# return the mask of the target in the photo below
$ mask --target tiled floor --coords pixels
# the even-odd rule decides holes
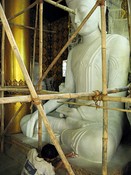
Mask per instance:
[[[0,153],[0,175],[20,175],[21,169],[22,168],[21,164],[15,161],[14,159],[10,158],[6,155],[2,153]]]
[[[11,141],[10,137],[6,139],[5,145],[5,149],[4,153],[0,153],[0,175],[21,175],[21,171],[23,167],[24,161],[25,163],[27,151],[25,149],[21,148],[20,149],[20,145],[16,145],[15,143],[13,144]],[[28,141],[30,139],[23,139],[24,141]],[[18,135],[19,137],[21,136],[19,135]],[[15,140],[13,140],[14,142],[15,142]],[[30,144],[29,147],[31,146]]]

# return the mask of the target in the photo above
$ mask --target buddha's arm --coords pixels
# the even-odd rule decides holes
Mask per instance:
[[[129,47],[129,43],[127,39],[121,36],[118,36],[111,46],[109,62],[108,67],[108,88],[117,88],[124,87],[127,85],[129,66],[129,55],[130,51]],[[109,111],[109,115],[111,119],[112,120],[118,123],[119,121],[119,126],[122,125],[122,116],[124,116],[124,113],[116,111],[110,110]],[[112,108],[124,108],[124,103],[118,102],[108,102],[109,107]],[[125,96],[126,94],[126,92],[121,92],[117,93],[111,94],[108,96]]]
[[[128,74],[129,68],[129,55],[130,51],[129,47],[129,43],[127,39],[121,36],[118,36],[118,39],[116,36],[116,38],[113,42],[112,47],[111,45],[110,55],[108,67],[108,88],[116,88],[123,87],[127,85]],[[112,94],[115,95],[123,95],[120,93],[116,94]]]
[[[59,88],[59,92],[64,93],[71,93],[75,92],[75,87],[74,80],[71,68],[71,62],[72,58],[71,57],[71,53],[69,53],[67,61],[66,74],[65,83],[62,83]],[[61,105],[63,103],[57,103],[60,101],[66,101],[66,99],[61,99],[59,100],[50,100],[44,104],[44,108],[46,113],[47,114],[51,112]]]

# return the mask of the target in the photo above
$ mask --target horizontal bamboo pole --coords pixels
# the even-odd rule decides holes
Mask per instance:
[[[4,86],[6,87],[0,87],[0,92],[3,91],[14,92],[14,93],[18,92],[19,93],[20,92],[24,94],[29,94],[29,90],[26,86],[25,88],[23,87],[15,86],[17,87],[8,86]],[[35,91],[39,94],[56,94],[60,92],[55,91],[41,90],[37,90]]]
[[[24,91],[23,92],[27,91],[28,93],[29,89],[27,87],[23,87],[17,86],[13,87],[15,86],[11,87],[13,86],[3,86],[5,87],[0,87],[0,91],[22,91],[20,92]],[[109,89],[107,90],[107,94],[116,93],[126,91],[127,91],[131,88],[128,86],[119,88]],[[60,92],[56,91],[42,90],[38,90],[39,93],[43,93],[42,92],[46,94],[48,93],[55,94],[60,94]],[[88,94],[86,93],[88,95],[89,94],[90,96],[93,95],[94,97],[95,93],[94,92],[92,93],[88,93]],[[99,94],[102,94],[102,91],[97,91],[99,96]]]
[[[86,100],[94,100],[94,96],[97,96],[96,95],[96,93],[94,92],[90,93],[72,93],[56,94],[50,94],[38,95],[38,98],[41,100],[45,100],[62,99],[77,99],[75,98]],[[0,98],[0,104],[4,104],[20,102],[30,102],[34,100],[32,99],[31,95],[20,95],[22,96],[6,97]],[[106,96],[99,97],[101,98],[99,99],[98,95],[97,97],[95,97],[96,102],[97,101],[109,101],[118,102],[131,103],[131,98],[123,97]]]
[[[34,27],[22,25],[14,23],[10,23],[12,22],[8,23],[13,26],[17,26],[18,27],[32,30],[35,30],[39,31],[39,29]],[[48,30],[44,29],[43,32],[50,33],[56,33],[56,31]]]
[[[96,108],[104,109],[117,111],[124,112],[131,112],[131,110],[126,109],[114,108],[106,107],[97,105],[96,103],[96,105],[83,103],[75,102],[65,102],[59,101],[61,102],[57,102],[59,103],[71,105],[76,106],[85,106],[92,107],[98,109]]]
[[[75,14],[74,10],[71,9],[65,6],[60,4],[57,2],[50,0],[44,0],[44,1],[53,5],[57,7],[62,9],[63,10],[68,12],[71,13]]]

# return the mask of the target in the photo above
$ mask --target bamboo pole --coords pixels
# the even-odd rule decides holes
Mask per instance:
[[[58,0],[57,3],[59,3],[63,1],[64,0]]]
[[[131,112],[131,110],[122,109],[118,108],[108,108],[110,107],[107,108],[103,106],[99,106],[99,104],[94,105],[92,104],[86,104],[86,102],[84,103],[79,102],[81,103],[78,102],[69,102],[71,101],[67,102],[61,102],[63,101],[59,102],[61,101],[57,102],[59,103],[71,105],[78,106],[84,106],[93,107],[97,109],[100,108],[101,109],[105,109],[118,111],[123,112]]]
[[[15,26],[22,28],[33,30],[35,30],[39,31],[40,30],[34,27],[23,25],[9,22],[10,25]],[[56,31],[48,30],[44,29],[43,32],[50,33],[56,33]]]
[[[42,1],[39,5],[39,30],[40,28],[39,33],[39,79],[42,75],[42,66],[43,50],[43,3]],[[39,112],[38,123],[38,148],[41,149],[42,147],[42,119],[40,115],[40,114]],[[38,90],[42,90],[42,81],[39,85]]]
[[[35,21],[35,28],[34,32],[33,45],[33,58],[30,66],[31,68],[31,70],[30,75],[32,76],[31,79],[32,77],[32,82],[34,82],[34,74],[35,64],[36,50],[36,40],[37,32],[38,18],[38,10],[39,6],[37,3],[36,8]],[[33,105],[31,105],[31,114],[33,111]]]
[[[60,4],[57,2],[50,0],[44,0],[44,1],[57,7],[64,10],[65,11],[69,12],[70,13],[75,14],[74,10],[71,9],[65,6]]]
[[[7,91],[12,92],[10,91],[17,92],[22,92],[24,94],[29,94],[29,89],[27,88],[17,87],[13,87],[7,86],[9,87],[6,86],[4,87],[0,87],[0,92],[3,91]],[[53,94],[56,94],[60,92],[54,91],[45,90],[41,89],[43,90],[37,90],[37,93],[40,94],[51,94],[49,93]]]
[[[40,100],[38,96],[32,83],[27,70],[22,60],[21,55],[18,48],[13,36],[7,20],[1,5],[1,2],[0,4],[0,15],[2,22],[3,25],[8,38],[12,48],[16,57],[22,72],[25,78],[26,82],[31,94],[32,98],[32,99],[37,107],[40,114],[47,130],[49,134],[51,139],[55,146],[64,164],[67,170],[70,175],[74,175],[74,173],[62,150],[57,139],[54,134],[52,129],[46,117],[46,115],[44,111]]]
[[[86,22],[98,6],[99,4],[99,0],[97,0],[96,4],[94,6],[84,19],[80,25],[77,29],[73,34],[70,39],[69,39],[61,50],[58,54],[54,59],[50,65],[48,67],[42,76],[39,80],[37,86],[39,86],[39,83],[46,77],[49,72],[59,59],[60,57],[67,48],[72,41],[76,36]]]
[[[37,32],[38,18],[38,3],[36,6],[35,22],[35,28],[34,32],[33,45],[33,58],[31,66],[31,70],[32,80],[34,83],[34,78],[33,74],[35,63],[36,47],[36,40]]]
[[[4,131],[2,134],[3,137],[6,133],[8,129],[13,122],[14,120],[17,116],[21,110],[25,105],[25,103],[23,103],[16,112],[9,122]]]
[[[69,93],[59,94],[61,93],[50,94],[38,95],[38,98],[41,100],[62,99],[74,99],[76,98],[84,100],[88,100],[105,101],[120,102],[127,103],[131,103],[131,98],[123,97],[104,96],[102,95],[99,99],[99,95],[98,95],[94,92],[90,93]],[[20,95],[22,96],[6,97],[0,98],[0,104],[4,104],[20,102],[31,102],[32,100],[32,99],[31,95]],[[94,98],[95,96],[95,100]]]
[[[0,91],[16,91],[26,93],[24,92],[29,92],[29,89],[25,87],[25,88],[18,87],[16,86],[17,87],[7,86],[3,86],[5,87],[0,87]],[[124,87],[111,89],[108,89],[107,92],[108,94],[122,92],[130,90],[130,87],[128,86]],[[41,90],[39,91],[37,92],[39,93],[49,94],[47,93],[55,94],[60,94],[60,92],[56,91]],[[91,94],[93,93],[88,93],[87,91],[86,95],[90,96],[93,95],[94,97],[95,93]],[[102,91],[97,91],[99,96],[101,93],[102,95]]]
[[[128,21],[128,25],[129,37],[130,47],[131,49],[131,2],[130,4],[129,0],[127,0],[127,7],[128,13],[127,11],[128,16],[127,17]]]
[[[5,31],[3,26],[2,29],[2,39],[1,43],[2,41],[1,45],[2,43],[1,50],[1,85],[4,86],[4,62],[5,48],[4,50],[5,46]],[[4,131],[4,104],[1,104],[1,135]],[[4,150],[4,137],[1,137],[1,152],[5,151]],[[5,9],[5,2],[6,1],[2,0],[3,9]],[[1,92],[1,97],[4,97],[4,91]]]
[[[106,67],[106,28],[105,11],[105,0],[101,0],[100,6],[101,8],[101,33],[102,41],[101,45],[102,49],[102,87],[103,95],[107,96],[107,81],[106,74],[107,76]],[[107,151],[108,135],[108,109],[107,111],[108,106],[107,101],[103,101],[103,108],[104,106],[103,111],[103,135],[102,142],[103,140],[102,149],[102,175],[107,175]]]
[[[7,20],[9,21],[24,13],[34,7],[38,2],[37,0],[34,2],[26,8],[23,10],[19,12],[13,16],[8,18]]]

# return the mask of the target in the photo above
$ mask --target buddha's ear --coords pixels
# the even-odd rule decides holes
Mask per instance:
[[[99,24],[98,25],[101,32],[101,11],[100,7],[101,6],[97,7],[99,11]],[[105,16],[106,14],[106,0],[105,2]]]

